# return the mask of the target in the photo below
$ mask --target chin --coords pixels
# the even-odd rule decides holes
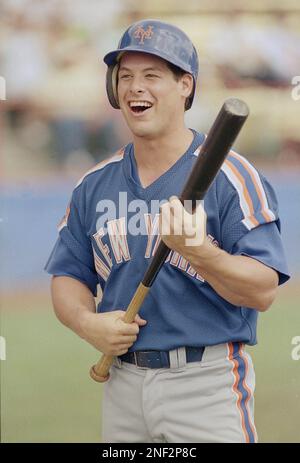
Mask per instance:
[[[131,130],[134,136],[144,138],[151,138],[155,136],[155,134],[151,131],[144,129],[133,129]]]
[[[147,126],[147,124],[143,125],[141,124],[128,124],[129,128],[133,134],[134,136],[139,137],[150,138],[154,137],[157,133],[157,129],[156,131],[153,127]]]

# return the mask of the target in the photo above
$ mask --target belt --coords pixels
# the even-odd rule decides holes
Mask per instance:
[[[133,364],[140,367],[147,368],[170,368],[170,358],[169,351],[154,351],[142,351],[128,352],[123,355],[118,357],[121,361]],[[194,362],[198,362],[202,360],[203,352],[204,354],[205,347],[185,347],[186,355],[186,363]]]

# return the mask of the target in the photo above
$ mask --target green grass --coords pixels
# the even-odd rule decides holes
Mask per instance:
[[[3,442],[101,442],[101,404],[102,386],[92,381],[89,377],[88,371],[91,364],[97,360],[99,356],[95,350],[77,337],[58,322],[53,314],[48,294],[33,295],[25,294],[7,297],[4,301],[1,317],[1,335],[6,338],[7,360],[1,362],[1,429]],[[281,291],[277,301],[270,311],[260,316],[258,346],[249,349],[255,363],[257,384],[256,389],[256,421],[260,442],[300,442],[299,416],[300,412],[300,361],[291,360],[292,338],[300,335],[300,326],[299,293],[287,286]]]
[[[255,413],[260,442],[300,442],[300,429],[299,425],[300,413],[300,361],[292,360],[292,338],[300,335],[300,292],[294,288],[291,292],[287,286],[281,293],[271,309],[265,313],[260,315],[258,333],[258,345],[248,349],[253,359],[256,372],[256,390]]]
[[[100,442],[101,428],[100,418],[102,387],[89,378],[89,368],[100,356],[94,349],[60,324],[52,313],[51,306],[47,296],[35,299],[25,295],[25,306],[22,311],[22,301],[18,300],[12,310],[2,312],[1,334],[6,338],[6,361],[1,361],[1,387],[2,441],[7,442]]]

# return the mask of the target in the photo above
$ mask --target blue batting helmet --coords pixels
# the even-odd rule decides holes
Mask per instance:
[[[119,109],[117,93],[117,84],[118,60],[120,53],[130,51],[148,53],[160,57],[178,67],[193,76],[194,84],[193,90],[186,104],[186,109],[190,108],[193,101],[198,73],[198,58],[196,50],[193,44],[187,35],[176,26],[160,21],[147,19],[135,23],[128,28],[122,36],[117,49],[105,55],[104,60],[108,67],[106,79],[106,85],[108,97],[111,104],[114,108]]]

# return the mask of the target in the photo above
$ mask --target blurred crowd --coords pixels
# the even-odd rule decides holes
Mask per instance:
[[[129,136],[118,112],[113,110],[108,103],[105,92],[105,66],[101,60],[105,52],[116,45],[121,33],[130,22],[144,16],[141,5],[140,17],[126,9],[127,1],[79,0],[1,0],[0,57],[0,75],[6,79],[6,95],[4,125],[8,139],[12,139],[11,149],[42,153],[45,164],[57,167],[79,164],[87,167],[102,159],[128,141]],[[292,77],[300,74],[300,34],[285,14],[275,14],[268,22],[250,21],[246,16],[232,13],[219,18],[198,37],[195,30],[195,22],[192,23],[190,34],[200,52],[201,71],[199,92],[205,87],[215,89],[274,88],[281,92],[290,88]],[[199,114],[206,115],[205,100],[196,103],[192,116],[195,124],[199,123]],[[289,135],[289,140],[295,152],[300,154],[300,137]]]
[[[253,23],[245,22],[238,14],[230,14],[211,42],[210,48],[213,59],[224,84],[230,88],[245,86],[256,86],[261,85],[282,88],[290,87],[292,76],[298,75],[300,59],[300,29],[294,31],[288,28],[287,16],[283,13],[275,13],[268,24]]]
[[[99,18],[95,25],[75,14],[69,2],[27,0],[20,2],[8,2],[2,6],[2,16],[0,59],[0,73],[6,79],[6,121],[8,128],[14,137],[14,141],[27,148],[45,153],[54,164],[64,165],[70,161],[89,164],[103,157],[120,145],[118,138],[120,131],[116,126],[115,119],[105,97],[105,69],[100,58],[103,53],[101,40],[105,26]]]

